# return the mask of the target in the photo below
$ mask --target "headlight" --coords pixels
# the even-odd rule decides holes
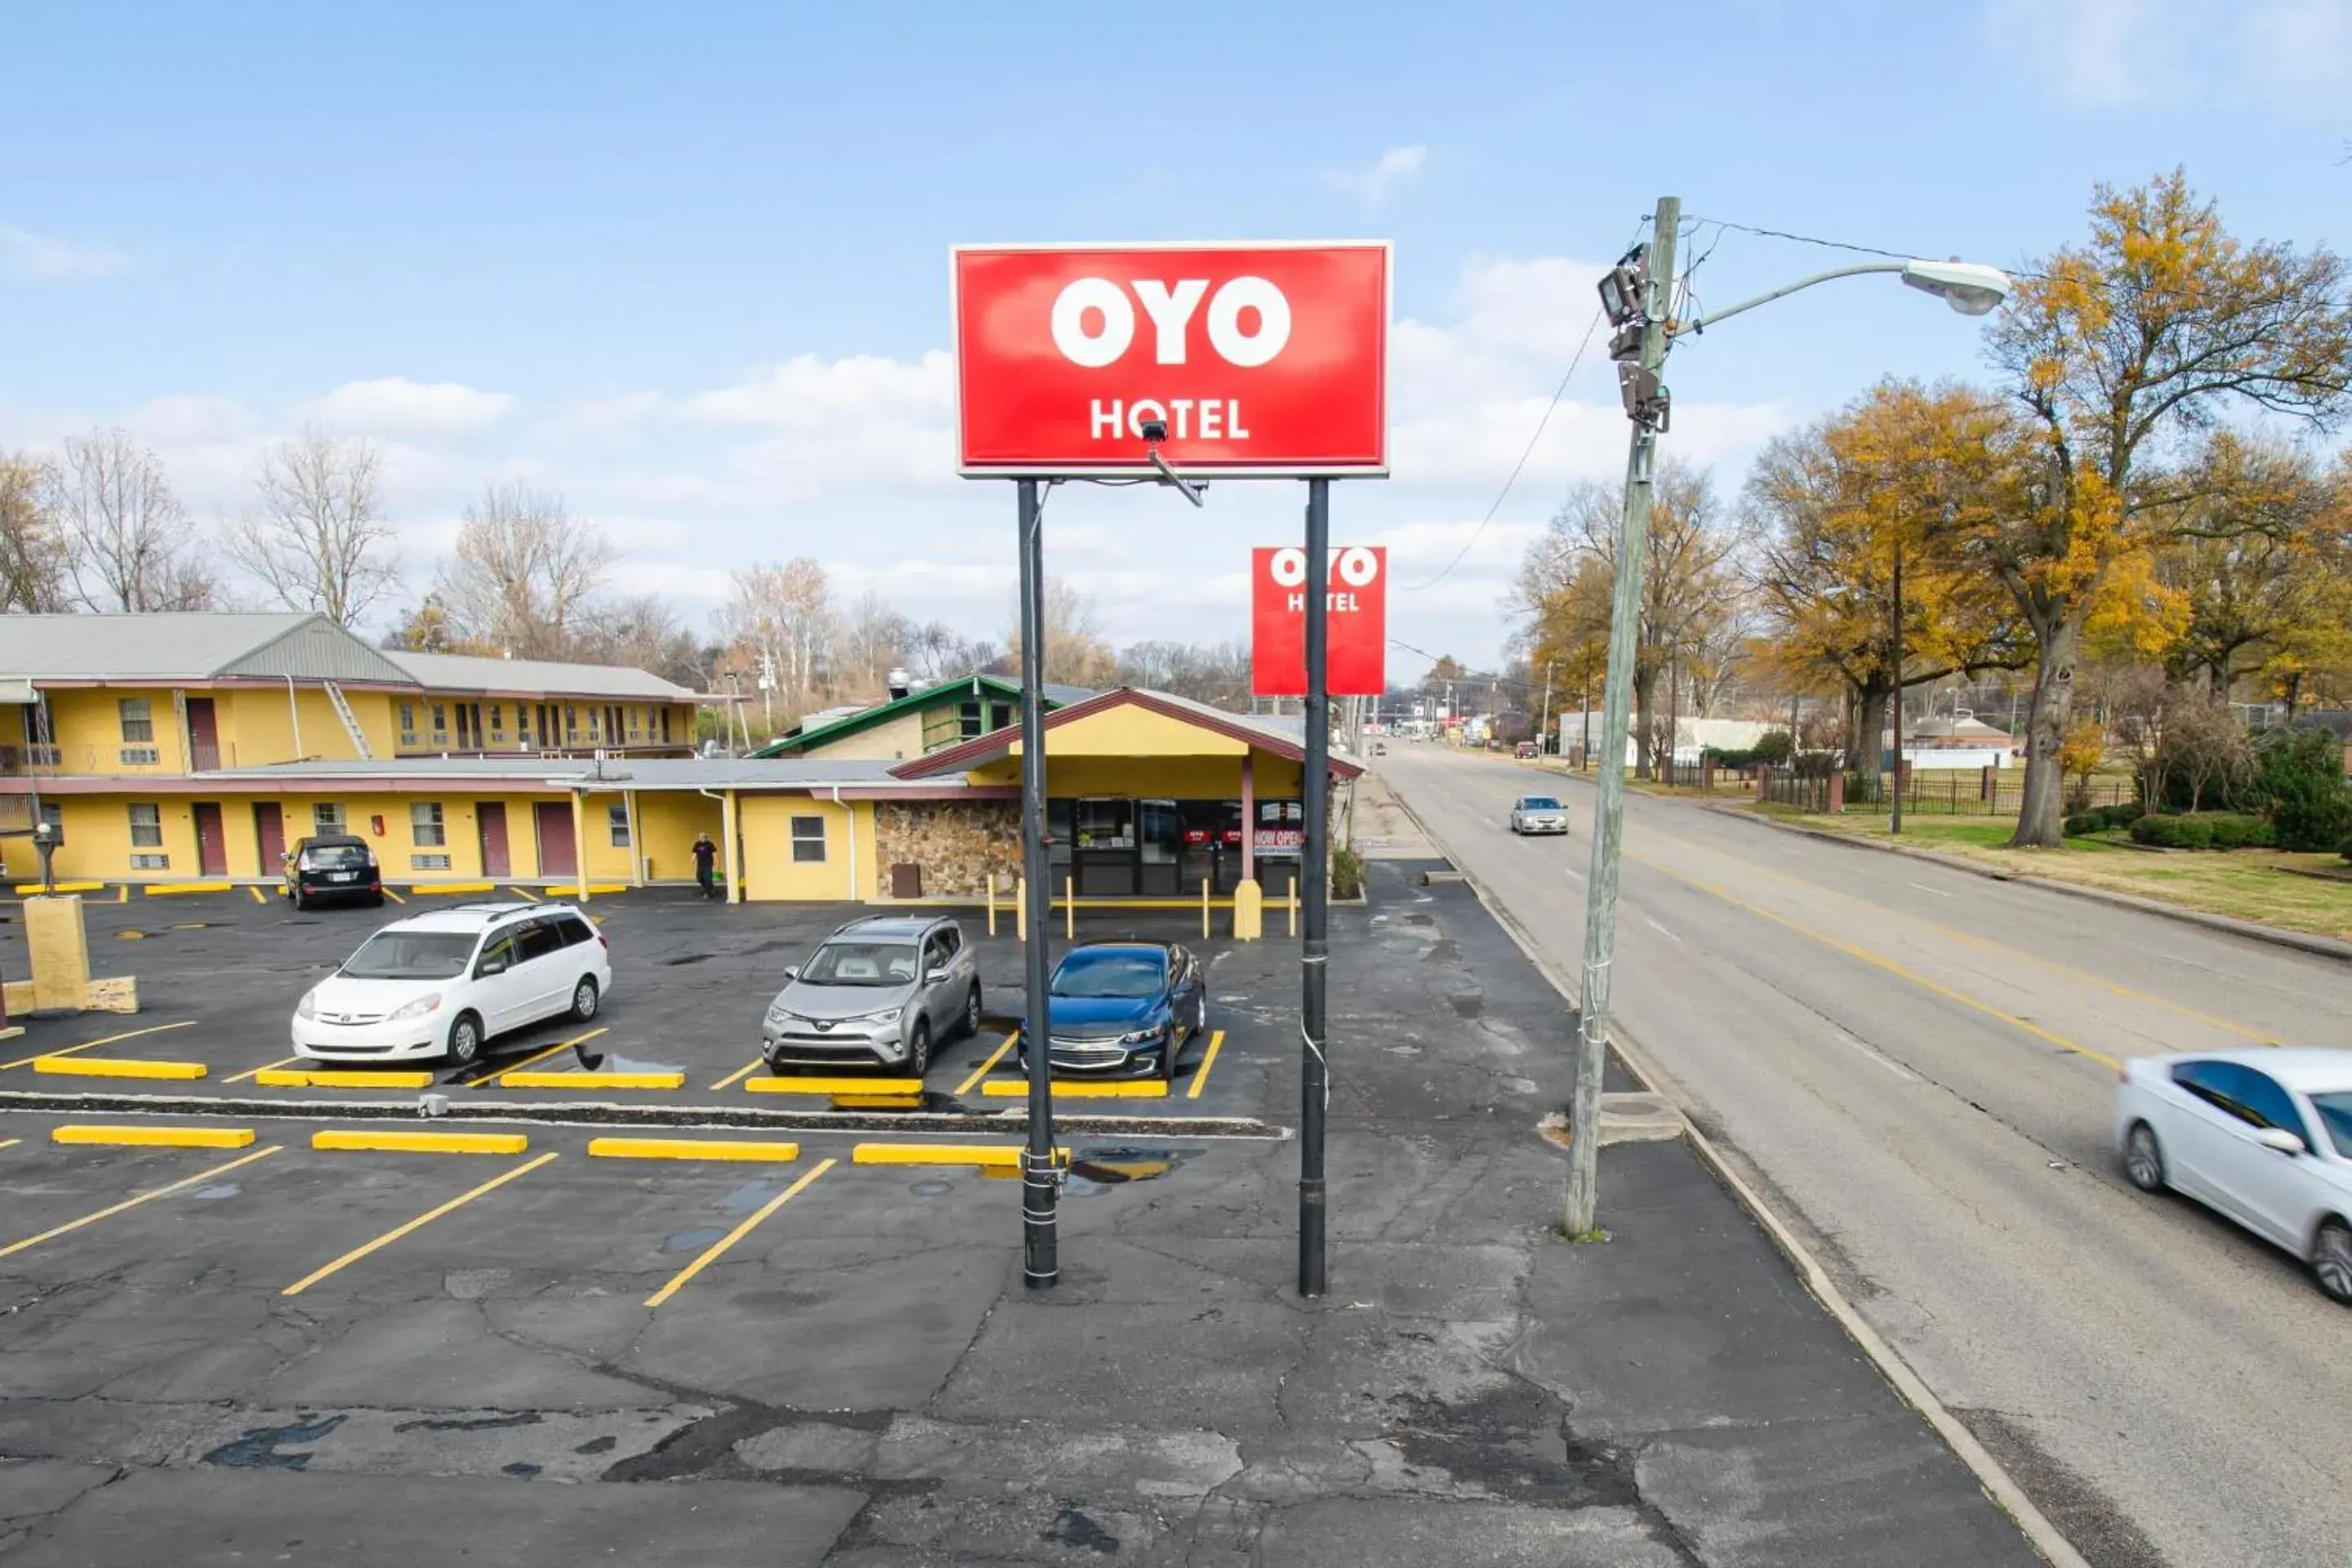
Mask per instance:
[[[895,1024],[900,1021],[905,1009],[901,1007],[893,1007],[845,1020],[847,1024],[871,1026]]]
[[[296,1017],[305,1019],[315,1019],[318,1015],[314,991],[306,992],[298,1004]]]
[[[765,1016],[768,1022],[780,1024],[793,1021],[793,1016],[780,1004],[772,1003],[768,1008]]]
[[[430,1015],[440,1007],[442,999],[439,994],[433,994],[419,998],[396,1009],[387,1016],[390,1021],[399,1021],[421,1017]]]
[[[1129,1032],[1119,1037],[1118,1043],[1122,1045],[1136,1045],[1154,1042],[1161,1038],[1169,1027],[1164,1021],[1140,1030]]]

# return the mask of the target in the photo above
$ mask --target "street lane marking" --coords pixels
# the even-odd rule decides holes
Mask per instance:
[[[286,1058],[233,1076],[221,1081],[225,1083],[237,1083],[255,1079],[261,1073],[289,1067],[303,1059],[298,1056]]]
[[[272,1145],[238,1157],[182,1179],[0,1248],[0,1258],[5,1258],[65,1234],[110,1217],[154,1199],[209,1181],[226,1173],[280,1152],[282,1145]]]
[[[1843,1043],[1877,1063],[1899,1078],[1910,1081],[1920,1081],[1918,1076],[1877,1050],[1842,1030],[1832,1029],[1832,1033]]]
[[[955,1097],[960,1098],[969,1094],[1003,1058],[1012,1049],[1017,1036],[1009,1032],[992,1052],[968,1075],[953,1091]]]
[[[528,1146],[527,1134],[353,1130],[326,1130],[313,1133],[310,1145],[314,1151],[493,1154],[522,1153]]]
[[[731,1087],[761,1066],[763,1058],[755,1058],[712,1085],[708,1092],[716,1092]]]
[[[1937,896],[1949,899],[1955,896],[1948,890],[1936,889],[1915,881],[1908,881],[1906,885],[1922,891]]]
[[[257,886],[248,885],[247,889],[257,904],[266,905],[268,901]]]
[[[9,1138],[5,1140],[0,1140],[0,1151],[16,1146],[22,1141],[16,1138]]]
[[[1191,1099],[1200,1098],[1205,1087],[1211,1068],[1216,1060],[1226,1033],[1220,1029],[1213,1032],[1209,1047],[1188,1088],[1186,1098]]]
[[[589,1140],[586,1151],[590,1156],[602,1158],[789,1163],[798,1160],[800,1149],[796,1142],[767,1141],[659,1138],[601,1137]]]
[[[1688,887],[1707,893],[1740,910],[1869,963],[1944,998],[2001,1021],[2069,1052],[2101,1064],[2113,1070],[2121,1070],[2120,1059],[2055,1033],[2028,1020],[1944,985],[1884,955],[1814,931],[1783,916],[1748,902],[1714,885],[1684,875],[1645,857],[1631,855],[1625,857]]]
[[[583,1035],[560,1042],[477,1081],[477,1085],[495,1081],[501,1083],[509,1075],[524,1070],[565,1049],[575,1047],[608,1032],[607,1027],[600,1026]]]
[[[167,1031],[192,1026],[197,1020],[188,1019],[141,1028],[44,1052],[0,1064],[0,1070],[25,1067],[46,1058],[61,1058],[134,1038]]]
[[[449,1201],[349,1252],[284,1289],[280,1294],[289,1298],[456,1209],[559,1157],[560,1152],[549,1152],[514,1167]]]
[[[191,1081],[205,1078],[207,1070],[204,1063],[83,1057],[68,1058],[58,1055],[34,1058],[32,1065],[35,1074],[48,1075]]]
[[[1654,919],[1645,916],[1644,921],[1646,924],[1658,932],[1679,944],[1684,940]]]
[[[405,904],[406,899],[391,888],[387,886],[381,889],[385,896],[392,899],[395,903]]]
[[[251,1129],[168,1126],[110,1126],[69,1123],[52,1129],[51,1142],[67,1145],[240,1149],[251,1147],[257,1136]]]
[[[516,1070],[501,1075],[500,1087],[558,1089],[584,1089],[674,1090],[684,1087],[684,1071],[559,1071],[533,1072]]]
[[[828,1157],[748,1217],[734,1229],[695,1259],[645,1302],[647,1308],[659,1308],[699,1273],[776,1211],[813,1184],[838,1162]]]

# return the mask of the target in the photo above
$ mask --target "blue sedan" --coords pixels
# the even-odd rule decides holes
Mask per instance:
[[[1085,944],[1067,952],[1050,979],[1047,1000],[1048,1064],[1055,1074],[1155,1076],[1172,1081],[1184,1047],[1208,1030],[1205,970],[1196,956],[1180,944],[1126,941]],[[1025,1037],[1020,1046],[1024,1068],[1028,1058]]]

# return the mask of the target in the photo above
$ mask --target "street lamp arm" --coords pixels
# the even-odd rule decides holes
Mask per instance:
[[[1814,274],[1686,323],[1669,323],[1668,333],[1671,339],[1698,333],[1716,323],[1811,287],[1842,278],[1867,273],[1903,272],[1909,263],[1889,260],[1853,264]]]

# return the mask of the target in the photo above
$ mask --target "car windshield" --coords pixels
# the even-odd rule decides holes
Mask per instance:
[[[1527,811],[1555,811],[1560,809],[1559,800],[1549,797],[1524,797],[1521,802],[1521,809]]]
[[[1049,987],[1052,995],[1077,998],[1142,998],[1159,994],[1165,986],[1165,962],[1159,954],[1146,952],[1103,952],[1069,954],[1058,968]]]
[[[2340,1157],[2352,1161],[2352,1090],[2312,1094],[2311,1099],[2326,1135]]]
[[[310,847],[301,852],[300,863],[304,868],[320,869],[341,869],[364,867],[368,862],[368,852],[363,846],[353,844],[333,844]]]
[[[359,979],[446,979],[461,974],[473,951],[477,938],[467,932],[385,931],[374,935],[342,966],[342,974]]]
[[[819,985],[888,987],[912,984],[916,978],[918,953],[910,944],[866,942],[832,942],[821,948],[798,977],[803,983]]]

